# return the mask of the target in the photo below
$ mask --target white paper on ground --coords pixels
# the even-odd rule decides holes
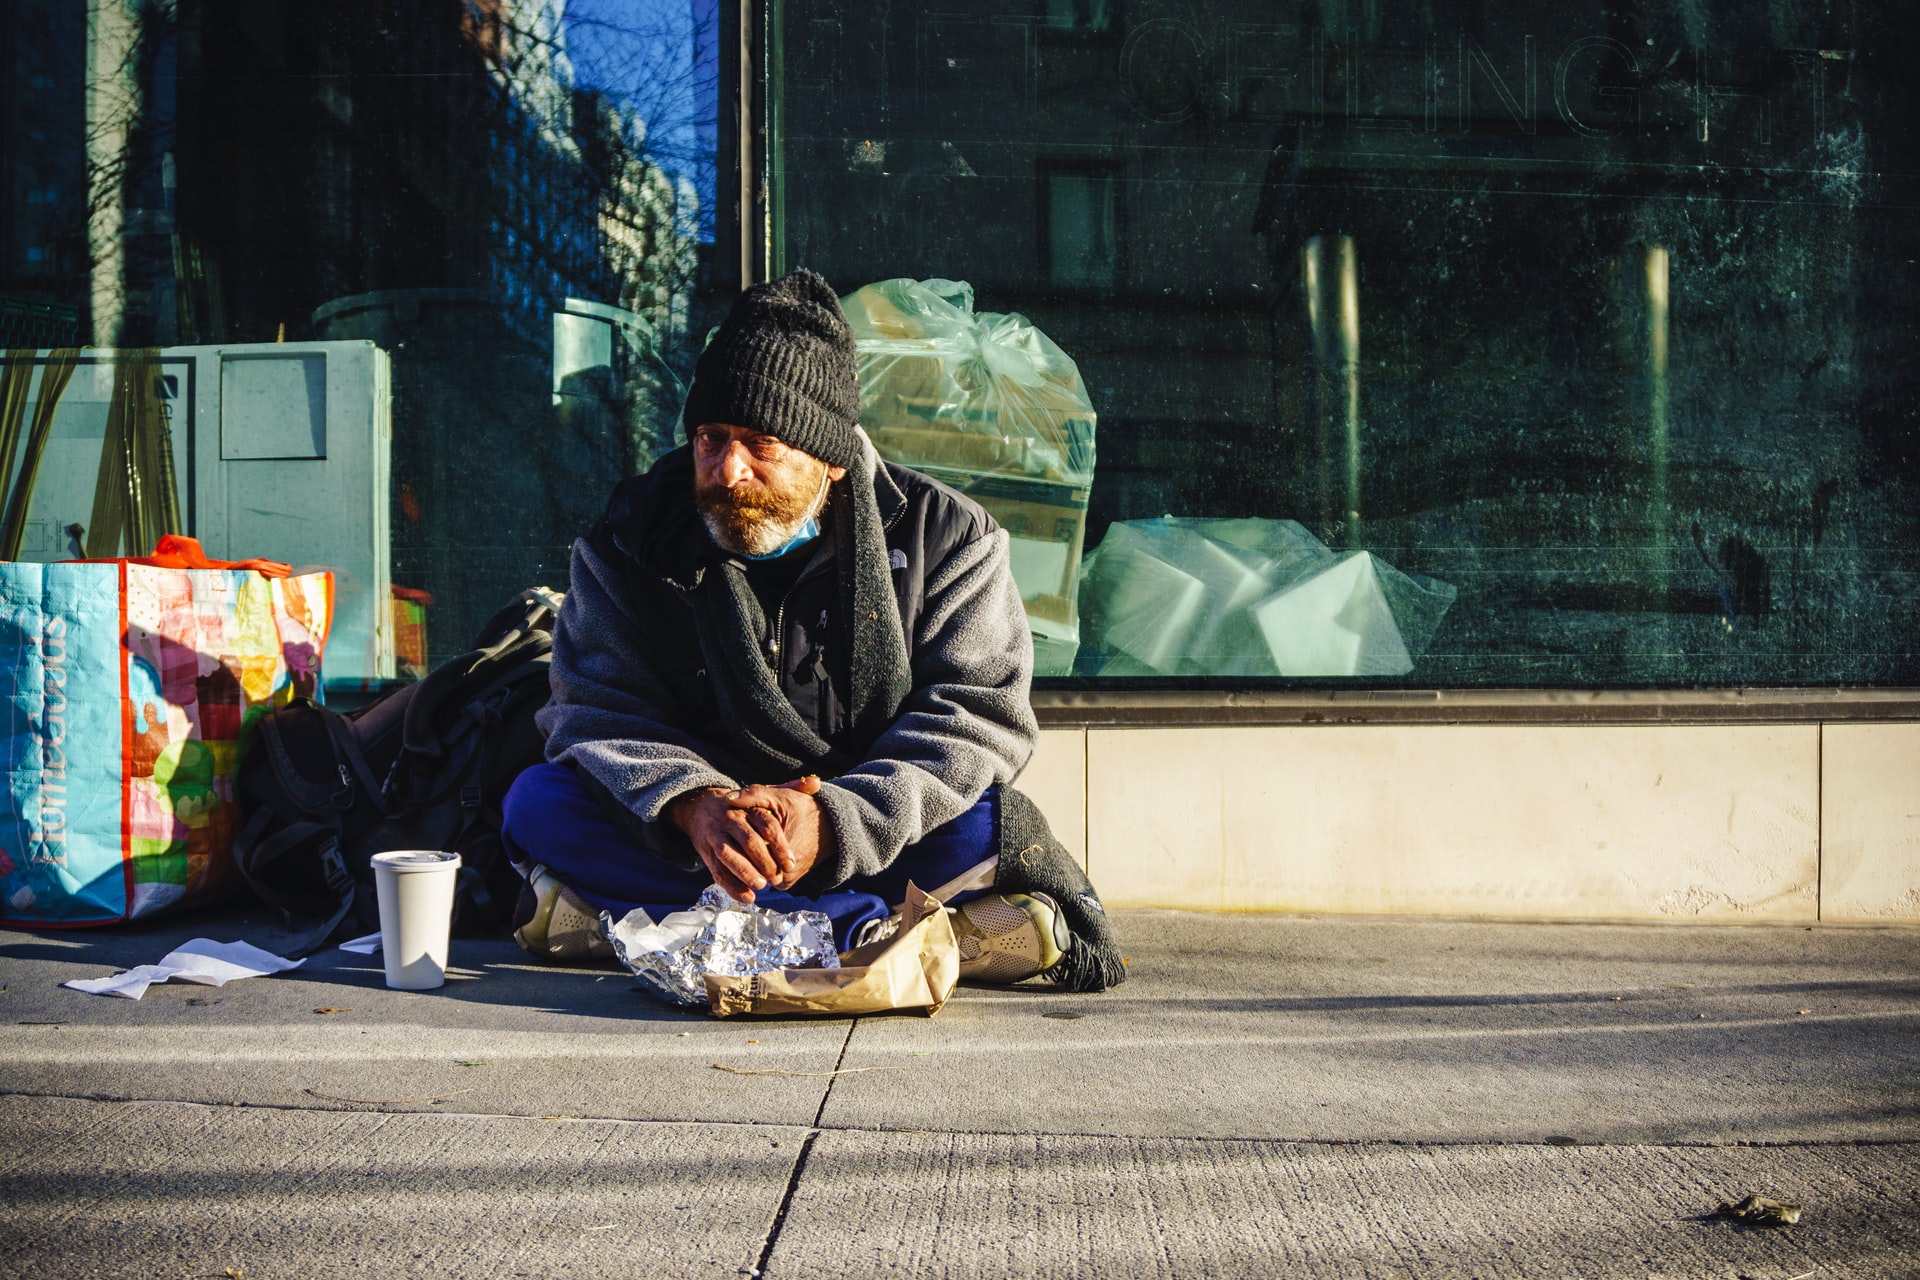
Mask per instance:
[[[157,964],[139,966],[108,978],[70,980],[62,985],[91,994],[113,995],[136,1000],[141,999],[149,985],[174,979],[219,987],[232,980],[272,974],[299,967],[305,960],[290,960],[272,954],[243,941],[223,943],[201,938],[189,941],[167,955]]]
[[[362,955],[372,955],[380,952],[382,945],[382,935],[378,932],[337,944],[341,950]]]

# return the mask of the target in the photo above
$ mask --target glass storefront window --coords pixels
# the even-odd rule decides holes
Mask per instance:
[[[566,551],[618,479],[670,448],[694,353],[744,276],[808,264],[866,309],[867,425],[883,446],[973,491],[1011,531],[1044,675],[1088,684],[1333,682],[1453,688],[1920,685],[1920,255],[1908,58],[1918,37],[1894,5],[1680,0],[1582,8],[1527,2],[967,0],[911,9],[822,0],[724,6],[717,0],[349,0],[318,7],[269,0],[17,0],[0,11],[0,446],[0,537],[27,559],[116,550],[174,521],[218,554],[337,560],[362,638],[336,648],[338,674],[376,680],[415,673],[461,649],[498,605],[533,582],[565,587]],[[943,317],[940,343],[899,328],[900,280]],[[301,533],[334,511],[339,546]]]
[[[770,5],[767,65],[770,270],[811,265],[846,293],[886,279],[969,283],[977,313],[1021,313],[1074,360],[1097,419],[1098,452],[1078,539],[1076,643],[1050,669],[1083,681],[1256,682],[1301,678],[1440,688],[1920,684],[1920,218],[1916,218],[1914,28],[1899,5],[1660,0],[1620,5],[1303,0],[1299,3],[957,0],[931,9],[791,0]],[[914,388],[878,386],[867,424],[904,440],[940,416]],[[952,474],[998,511],[1018,510],[998,463]]]
[[[528,585],[565,586],[568,546],[598,516],[613,485],[671,446],[692,357],[734,284],[717,266],[720,91],[718,0],[351,0],[312,6],[269,0],[14,0],[0,9],[0,382],[22,425],[0,421],[0,480],[24,558],[144,552],[132,542],[161,525],[199,536],[213,554],[336,564],[350,632],[329,650],[329,672],[374,681],[412,674],[468,646],[481,622]],[[132,508],[103,480],[113,440],[154,461]],[[31,495],[20,487],[21,462],[36,449],[42,462]]]

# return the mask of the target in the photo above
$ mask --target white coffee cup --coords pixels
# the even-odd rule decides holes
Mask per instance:
[[[393,851],[376,854],[370,859],[375,876],[387,986],[405,990],[424,990],[444,986],[452,908],[461,857],[456,853],[432,851]]]

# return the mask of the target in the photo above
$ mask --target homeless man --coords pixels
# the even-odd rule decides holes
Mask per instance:
[[[965,978],[1008,983],[1039,974],[1071,989],[1098,990],[1125,977],[1099,898],[1034,806],[1010,786],[1038,739],[1028,697],[1033,653],[1004,533],[976,503],[921,474],[880,460],[859,425],[853,337],[833,291],[817,274],[800,271],[745,291],[700,358],[683,415],[689,443],[616,488],[605,517],[572,550],[571,585],[554,632],[551,703],[539,714],[549,761],[522,774],[504,804],[507,842],[528,877],[514,935],[533,955],[563,960],[610,954],[597,918],[642,907],[653,917],[692,906],[708,883],[780,911],[815,904],[832,918],[842,948],[885,934],[910,880],[952,905]]]

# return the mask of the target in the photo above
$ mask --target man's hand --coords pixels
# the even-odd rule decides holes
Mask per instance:
[[[832,856],[838,845],[831,826],[815,798],[821,784],[816,776],[810,775],[778,786],[754,785],[732,794],[727,803],[770,819],[766,824],[755,823],[756,832],[764,837],[780,873],[770,879],[775,888],[790,889],[808,874],[822,855]]]
[[[736,804],[734,799],[741,793],[709,788],[679,796],[667,806],[668,817],[688,836],[696,852],[717,885],[738,901],[753,902],[755,891],[775,882],[781,871],[766,837],[778,827],[770,813]]]
[[[680,796],[668,805],[668,817],[687,835],[716,884],[739,901],[752,902],[756,891],[768,887],[789,889],[809,872],[821,853],[836,848],[832,833],[813,797],[820,785],[817,777],[810,776],[777,786],[755,785],[736,792],[712,787]]]

